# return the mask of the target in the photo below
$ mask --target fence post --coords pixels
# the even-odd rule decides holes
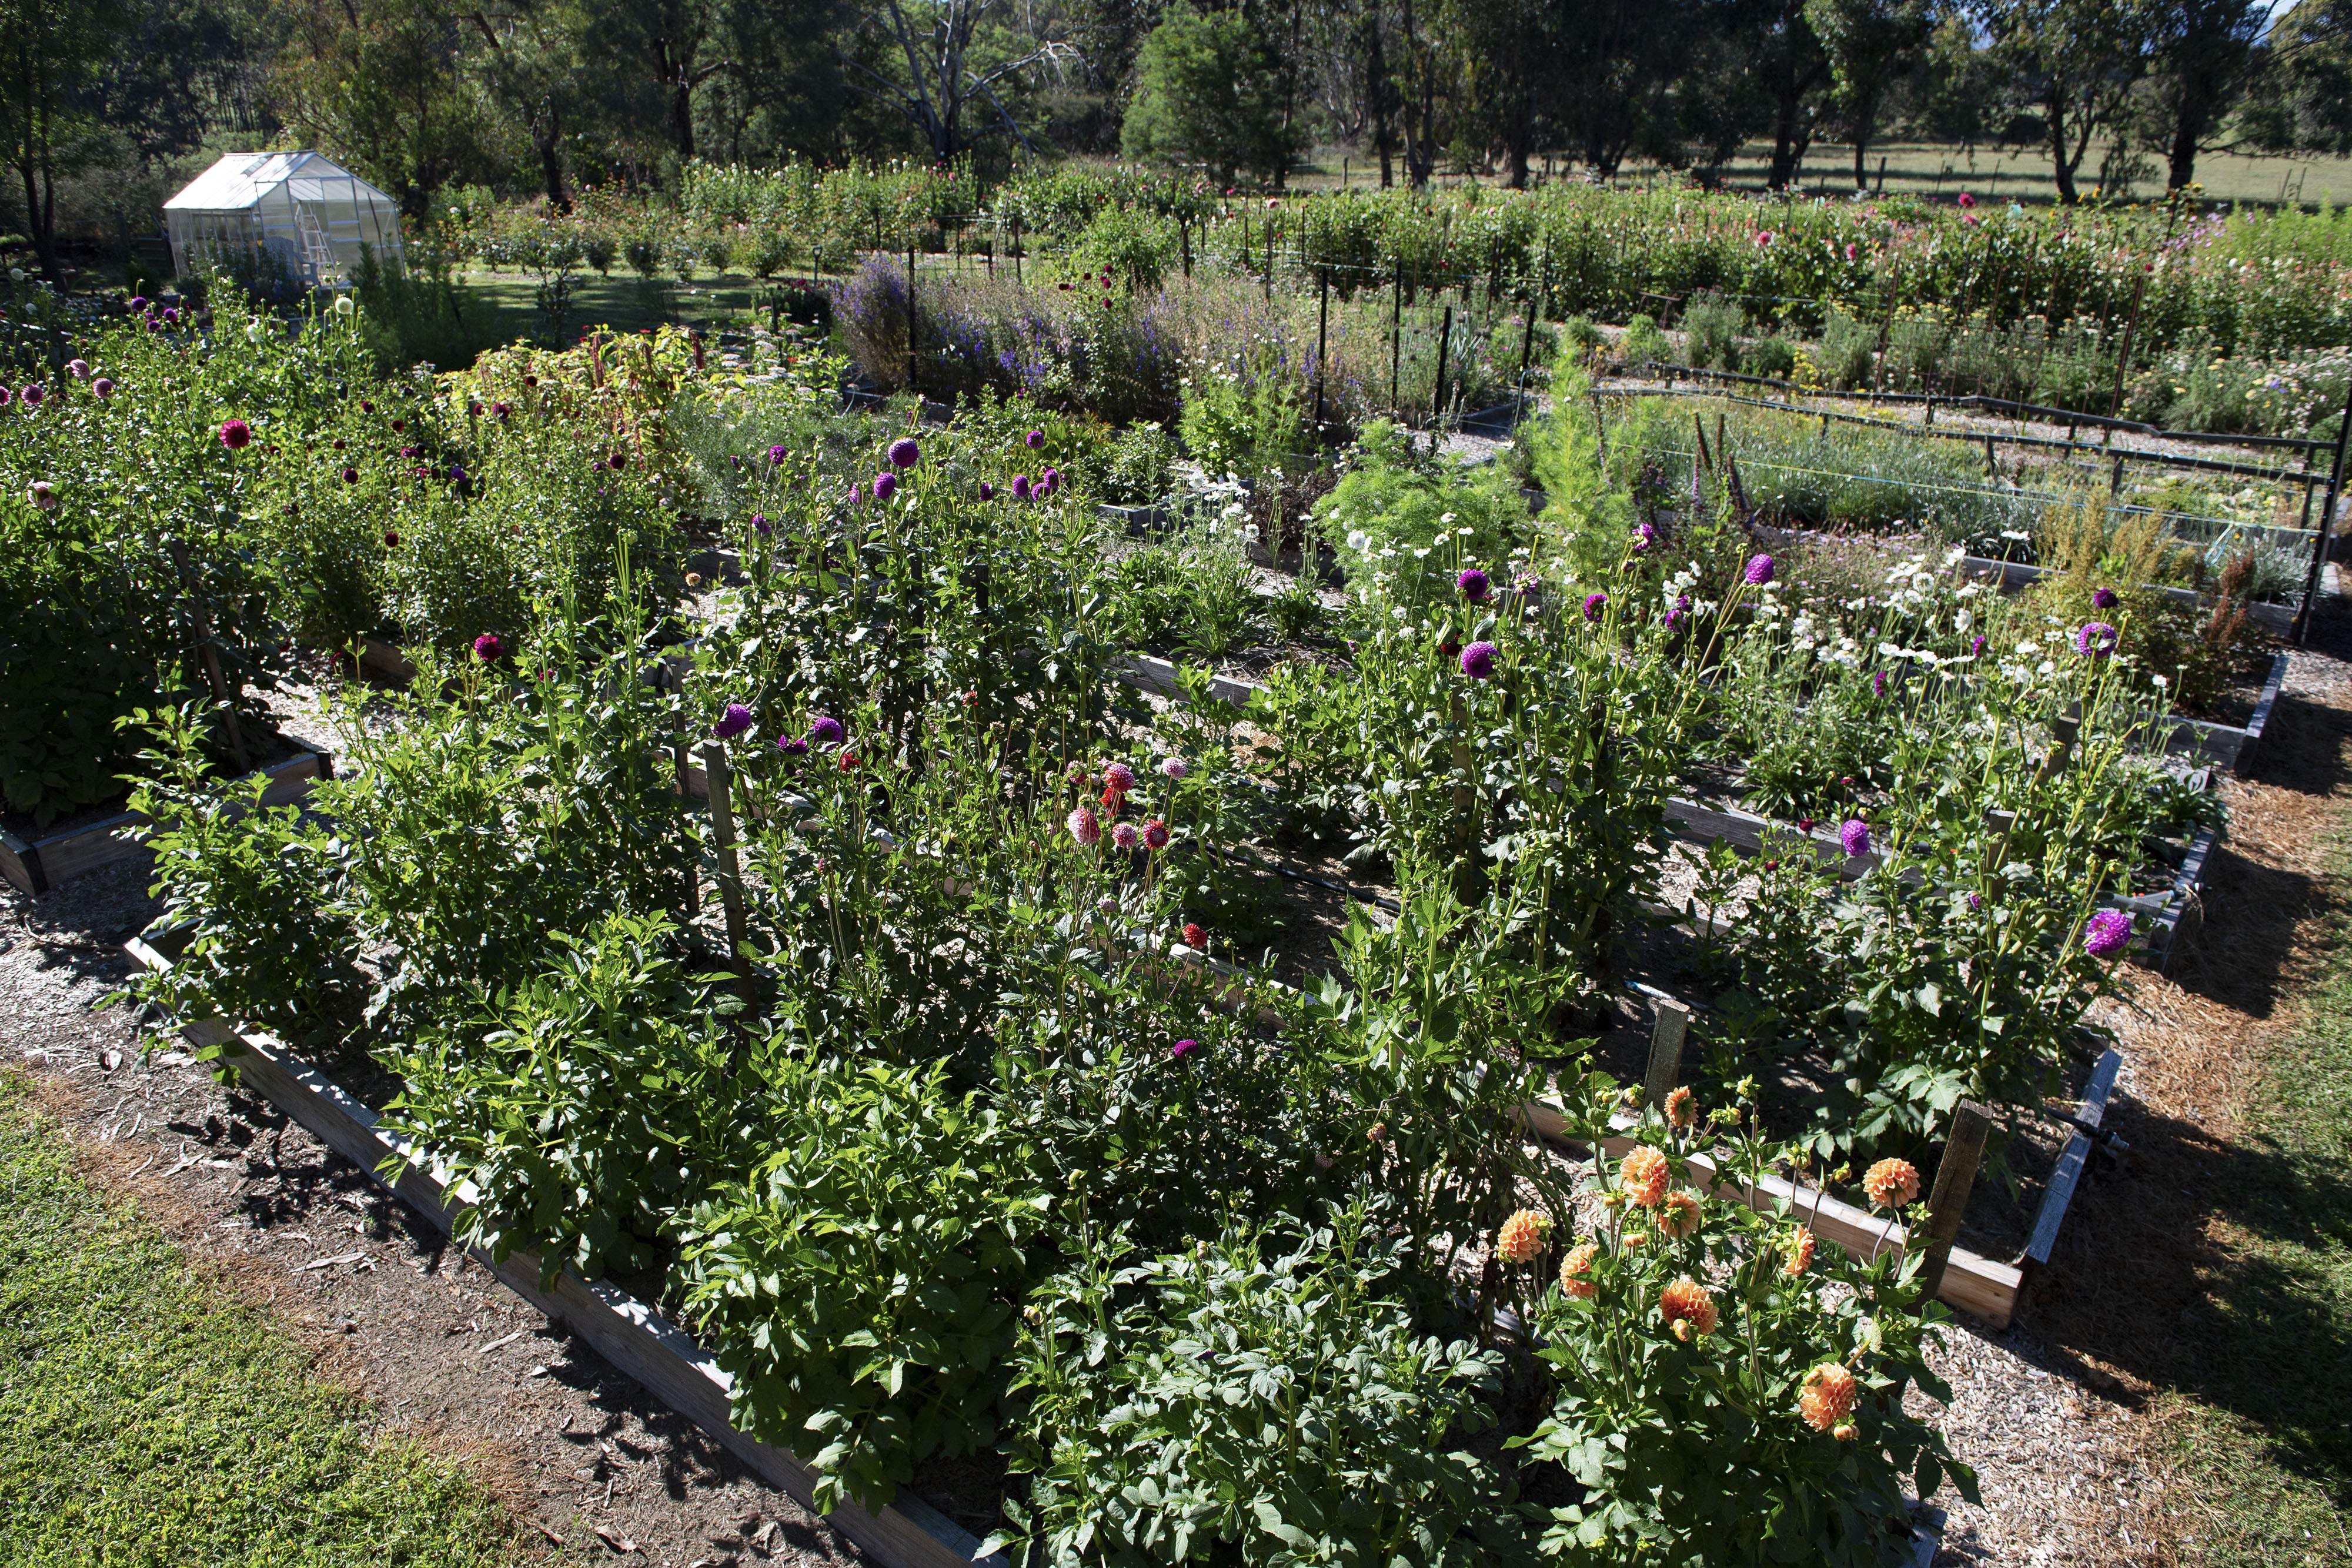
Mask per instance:
[[[2109,415],[2111,419],[2120,417],[2121,397],[2127,373],[2128,361],[2148,275],[2152,268],[2152,264],[2145,264],[2137,282],[2125,331],[2120,347]]]
[[[728,937],[730,964],[747,987],[751,977],[750,961],[743,950],[748,939],[744,899],[737,857],[735,826],[730,796],[731,777],[723,742],[706,742],[703,750],[717,865],[716,873],[723,907]]]
[[[1937,1296],[1987,1142],[1990,1120],[1983,1106],[1966,1101],[1957,1108],[1949,1139],[1937,1173],[1925,1227],[1926,1248],[1920,1277],[1927,1300]]]
[[[691,798],[688,787],[690,758],[688,720],[682,693],[673,714],[674,729],[672,752],[677,790],[682,805]],[[700,911],[700,855],[698,848],[685,874],[683,891],[683,911],[687,923],[691,924]]]
[[[1444,384],[1450,343],[1451,326],[1454,316],[1454,307],[1449,304],[1444,308],[1433,390],[1433,413],[1432,423],[1433,436],[1443,426]]]
[[[1690,1007],[1677,1000],[1660,998],[1654,1003],[1654,1017],[1653,1039],[1644,1078],[1644,1105],[1656,1105],[1662,1112],[1667,1096],[1676,1085],[1692,1014]]]
[[[1323,434],[1326,392],[1326,361],[1328,354],[1328,271],[1326,267],[1318,283],[1318,328],[1313,431],[1318,447]]]
[[[2347,457],[2347,436],[2352,436],[2352,387],[2347,387],[2347,402],[2335,446],[2326,502],[2318,520],[2304,599],[2294,628],[2297,646],[2305,645],[2308,634],[2311,612],[2316,595],[2329,532],[2342,490]]]
[[[916,245],[910,238],[908,253],[906,323],[908,338],[907,352],[907,380],[908,390],[916,394],[919,406],[920,392],[917,386],[916,268]]]
[[[250,771],[252,765],[242,734],[232,692],[226,682],[206,612],[197,592],[185,545],[175,539],[168,546],[188,601],[199,657],[210,689],[222,710],[232,755],[241,771]]]
[[[1396,261],[1392,297],[1391,334],[1391,410],[1401,414],[1399,373],[1401,338],[1402,287],[1402,257]]]

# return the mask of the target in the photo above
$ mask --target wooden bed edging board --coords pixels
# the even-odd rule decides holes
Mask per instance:
[[[141,813],[127,810],[78,828],[27,840],[0,829],[0,875],[29,895],[39,896],[61,882],[130,857],[139,847],[121,831],[147,821]],[[307,747],[295,756],[257,770],[272,781],[262,795],[263,805],[283,804],[306,795],[315,779],[333,777],[331,756]]]
[[[2095,1130],[2100,1130],[2122,1061],[2119,1051],[2110,1048],[2103,1053],[2089,1078],[2076,1118],[2077,1129],[2062,1152],[2036,1216],[2033,1229],[2021,1260],[2036,1268],[2049,1262],[2071,1201],[2093,1151]]]
[[[812,1474],[793,1455],[737,1431],[730,1418],[730,1377],[689,1335],[608,1281],[585,1281],[567,1270],[543,1292],[536,1257],[519,1252],[499,1262],[469,1247],[467,1252],[551,1321],[562,1324],[673,1410],[703,1428],[763,1481],[786,1492],[814,1514]],[[447,1186],[414,1145],[379,1127],[375,1113],[270,1037],[215,1020],[182,1030],[199,1046],[223,1042],[233,1035],[244,1050],[231,1060],[247,1087],[262,1095],[454,1239],[456,1222],[467,1207],[467,1188]],[[1010,1568],[1001,1554],[980,1555],[978,1539],[914,1496],[905,1493],[877,1515],[846,1501],[823,1518],[839,1533],[890,1568]],[[151,971],[167,970],[172,960],[142,939],[124,945],[131,959]],[[396,1181],[383,1173],[397,1161],[403,1166]]]
[[[1832,1197],[1770,1175],[1752,1188],[1716,1176],[1717,1164],[1709,1155],[1695,1154],[1689,1157],[1694,1173],[1710,1192],[1733,1197],[1758,1210],[1775,1210],[1784,1200],[1821,1237],[1852,1252],[1872,1254],[1901,1245],[1906,1232]],[[1953,1247],[1938,1298],[1999,1329],[2010,1325],[2022,1276],[2018,1268]],[[1132,938],[1181,966],[1207,971],[1222,996],[1244,981],[1235,967],[1183,945],[1138,930]],[[1581,1152],[1586,1146],[1568,1134],[1564,1109],[1538,1100],[1519,1108],[1528,1129],[1548,1143]],[[1620,1136],[1604,1139],[1604,1148],[1614,1158],[1634,1145],[1634,1138]],[[1615,1124],[1630,1128],[1633,1119],[1621,1113]]]
[[[1958,567],[1964,576],[1981,580],[1995,580],[2002,591],[2021,588],[2053,574],[2051,569],[2027,563],[1998,560],[1990,558],[1965,557]],[[2255,601],[2242,605],[2250,622],[2273,636],[2287,636],[2296,611],[2292,605]],[[2211,611],[2219,600],[2189,588],[2150,584],[2173,602],[2201,611]]]
[[[1901,1246],[1906,1238],[1906,1229],[1838,1199],[1768,1173],[1752,1187],[1718,1173],[1717,1162],[1709,1155],[1695,1153],[1688,1157],[1695,1177],[1711,1194],[1730,1197],[1761,1211],[1776,1211],[1783,1203],[1820,1238],[1866,1257]],[[2021,1269],[1953,1247],[1938,1294],[1940,1299],[1996,1328],[2006,1328],[2011,1321],[2022,1276]],[[1538,1102],[1522,1108],[1528,1126],[1548,1142],[1581,1152],[1586,1146],[1568,1134],[1565,1115],[1558,1106]],[[1604,1150],[1614,1158],[1634,1146],[1636,1139],[1622,1135],[1603,1139]],[[1631,1119],[1620,1116],[1619,1125],[1631,1126]]]
[[[1676,837],[1701,847],[1721,839],[1749,853],[1761,852],[1767,831],[1791,839],[1809,835],[1814,854],[1825,864],[1835,864],[1845,880],[1857,879],[1879,862],[1874,852],[1849,858],[1835,837],[1822,829],[1803,836],[1792,826],[1738,810],[1670,796],[1664,808]],[[2190,842],[2170,888],[2152,895],[2109,895],[2102,904],[2123,910],[2146,926],[2136,934],[2137,951],[2160,973],[2168,966],[2184,930],[2193,933],[2196,922],[2193,907],[2205,864],[2218,833],[2208,828]],[[1181,695],[1174,664],[1153,655],[1129,655],[1117,672],[1129,684],[1165,697]],[[1213,677],[1212,695],[1234,706],[1246,706],[1258,685],[1223,675]]]

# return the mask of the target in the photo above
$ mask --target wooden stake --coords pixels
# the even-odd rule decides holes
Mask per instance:
[[[208,617],[196,591],[184,544],[175,539],[168,546],[186,594],[197,641],[197,648],[207,683],[223,713],[231,751],[240,771],[251,771],[252,764],[241,734],[241,726],[213,638]]]
[[[1989,1134],[1990,1119],[1983,1106],[1966,1101],[1958,1107],[1946,1151],[1939,1164],[1923,1233],[1926,1248],[1920,1279],[1927,1300],[1938,1293]]]
[[[746,914],[737,855],[735,825],[730,800],[730,772],[723,743],[713,740],[704,745],[703,753],[717,863],[716,873],[723,906],[731,966],[747,986],[750,979],[750,960],[744,950],[748,940]]]
[[[1678,1082],[1680,1067],[1692,1014],[1688,1006],[1676,1000],[1661,998],[1654,1004],[1654,1017],[1653,1040],[1644,1080],[1644,1104],[1660,1108],[1662,1114],[1666,1098]]]
[[[690,755],[687,717],[682,702],[674,714],[674,733],[672,751],[677,789],[682,803],[690,799],[689,785]],[[690,924],[698,914],[700,907],[700,865],[698,850],[684,876],[683,908],[686,920]]]

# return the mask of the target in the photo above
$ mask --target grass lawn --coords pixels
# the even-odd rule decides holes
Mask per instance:
[[[294,1568],[400,1564],[465,1568],[516,1562],[499,1510],[457,1465],[408,1442],[370,1437],[359,1405],[315,1378],[294,1343],[205,1278],[128,1205],[110,1200],[71,1172],[62,1134],[28,1103],[18,1082],[0,1079],[0,1561],[15,1568],[160,1565],[180,1568]]]
[[[2185,1382],[2197,1392],[2169,1395],[2184,1494],[2197,1500],[2196,1516],[2183,1522],[2189,1561],[2251,1567],[2352,1563],[2352,917],[2338,925],[2323,984],[2303,1001],[2303,1016],[2240,1123],[2243,1155],[2222,1166],[2231,1190],[2214,1195],[2231,1223],[2221,1237],[2219,1266],[2207,1271],[2207,1296],[2182,1327],[2199,1351]],[[2338,875],[2352,872],[2352,848],[2339,843]]]

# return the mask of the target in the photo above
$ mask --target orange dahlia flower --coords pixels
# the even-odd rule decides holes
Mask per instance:
[[[1532,1261],[1542,1251],[1550,1224],[1549,1217],[1537,1210],[1520,1209],[1507,1218],[1496,1234],[1496,1253],[1504,1261],[1516,1264]]]
[[[1670,1237],[1680,1239],[1696,1235],[1700,1227],[1702,1216],[1702,1201],[1695,1195],[1687,1192],[1676,1192],[1669,1195],[1664,1203],[1660,1221],[1660,1228]]]
[[[1621,1164],[1620,1183],[1627,1197],[1643,1207],[1655,1208],[1666,1196],[1670,1174],[1666,1157],[1657,1149],[1644,1145],[1630,1150]]]
[[[1586,1241],[1572,1249],[1563,1260],[1560,1272],[1560,1286],[1563,1295],[1573,1299],[1591,1300],[1597,1296],[1598,1287],[1590,1277],[1591,1270],[1599,1255],[1597,1244]]]
[[[1666,1096],[1664,1110],[1668,1124],[1678,1129],[1689,1129],[1696,1123],[1696,1105],[1694,1092],[1686,1086],[1678,1086]]]
[[[1853,1374],[1842,1364],[1832,1363],[1815,1365],[1802,1378],[1799,1398],[1799,1410],[1805,1422],[1816,1431],[1830,1431],[1842,1426],[1853,1408],[1859,1386]]]
[[[1791,1278],[1805,1274],[1814,1256],[1816,1239],[1809,1228],[1800,1227],[1786,1243],[1786,1254],[1781,1271]]]
[[[1864,1175],[1864,1185],[1872,1205],[1876,1207],[1892,1209],[1908,1205],[1917,1198],[1921,1178],[1916,1168],[1908,1162],[1898,1158],[1884,1158],[1871,1166]]]
[[[1670,1324],[1686,1321],[1698,1334],[1711,1333],[1718,1322],[1717,1308],[1707,1291],[1687,1275],[1668,1283],[1662,1291],[1661,1306],[1665,1321]]]

